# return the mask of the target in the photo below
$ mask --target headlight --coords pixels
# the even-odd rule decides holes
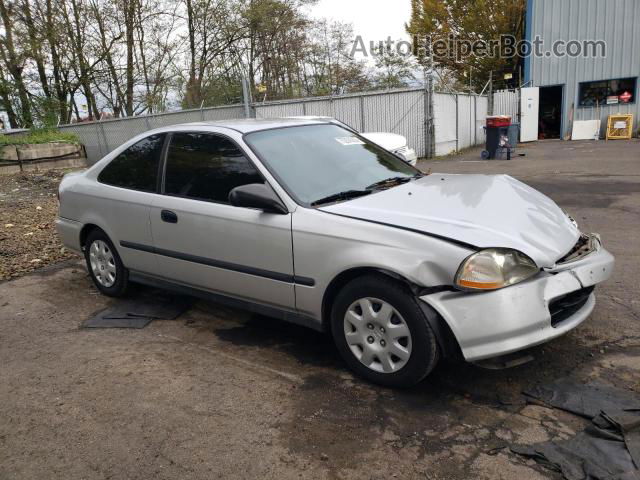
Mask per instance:
[[[405,161],[407,161],[407,159],[404,153],[405,152],[401,150],[397,150],[393,152],[396,156],[398,156],[404,160]]]
[[[516,250],[501,248],[489,248],[476,253],[468,257],[460,266],[455,278],[455,282],[458,287],[469,290],[495,290],[521,282],[537,274],[539,269],[533,260],[524,254]]]

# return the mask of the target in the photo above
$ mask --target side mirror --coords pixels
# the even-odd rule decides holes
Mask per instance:
[[[229,194],[229,201],[233,206],[258,209],[262,210],[267,213],[282,214],[288,214],[289,212],[269,186],[262,184],[249,184],[234,188]]]

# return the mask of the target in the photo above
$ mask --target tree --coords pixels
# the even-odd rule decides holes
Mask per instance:
[[[352,58],[348,51],[354,40],[353,30],[351,26],[340,22],[330,22],[323,20],[315,23],[309,31],[309,38],[307,46],[307,93],[315,95],[335,95],[371,89],[372,85],[369,76],[368,70],[364,62],[360,62]]]
[[[317,0],[0,0],[0,108],[6,111],[12,127],[29,127],[99,119],[106,115],[116,117],[161,112],[179,103],[185,108],[241,102],[242,96],[242,78],[248,78],[253,95],[260,93],[272,100],[310,95],[337,94],[369,89],[373,86],[369,67],[348,57],[347,50],[353,40],[353,33],[349,25],[310,20],[304,8]],[[407,73],[390,61],[381,85],[402,82]]]
[[[412,13],[410,22],[407,26],[407,32],[420,41],[430,38],[432,43],[439,39],[446,40],[452,34],[456,39],[469,42],[499,40],[502,35],[513,35],[517,41],[522,39],[525,8],[525,0],[412,0]],[[519,58],[502,58],[498,55],[476,56],[472,55],[456,58],[455,52],[449,51],[447,55],[436,58],[438,66],[453,74],[459,83],[469,85],[469,78],[464,76],[471,74],[471,84],[477,89],[481,89],[488,79],[492,70],[496,74],[511,72],[518,79]],[[424,65],[428,64],[427,52],[421,50],[418,55],[418,60]]]
[[[4,34],[0,39],[0,55],[11,77],[19,99],[22,124],[28,127],[32,126],[33,121],[29,96],[23,76],[24,69],[26,58],[25,52],[20,50],[14,41],[14,28],[16,17],[15,11],[16,5],[6,0],[0,0],[0,16],[4,29]]]
[[[70,122],[73,112],[73,96],[78,87],[72,78],[71,57],[66,40],[64,25],[60,15],[60,11],[54,3],[55,0],[46,0],[35,4],[37,28],[43,36],[42,48],[47,51],[50,57],[50,62],[47,66],[50,72],[47,77],[48,82],[51,74],[53,78],[53,89],[55,93],[51,92],[52,98],[55,94],[55,103],[58,109],[58,117],[61,124]],[[47,90],[43,88],[43,92],[47,96]],[[43,57],[47,56],[43,52]]]
[[[379,45],[374,51],[376,72],[374,76],[374,83],[377,87],[386,89],[401,88],[409,86],[410,82],[415,80],[414,72],[417,66],[413,58],[407,55],[402,54],[395,50],[391,44]]]
[[[205,99],[203,93],[203,88],[205,81],[205,75],[213,70],[218,66],[217,61],[220,57],[231,52],[232,45],[246,34],[238,17],[239,13],[238,5],[228,0],[184,0],[186,8],[188,47],[188,75],[186,83],[186,90],[183,105],[187,108],[199,107]]]
[[[234,51],[239,59],[240,67],[244,72],[255,94],[258,84],[263,87],[268,98],[283,98],[301,95],[304,89],[304,76],[302,70],[305,61],[304,54],[307,38],[306,31],[312,24],[302,13],[302,7],[312,2],[308,0],[249,0],[244,2],[242,17],[246,31],[244,38],[234,46]]]

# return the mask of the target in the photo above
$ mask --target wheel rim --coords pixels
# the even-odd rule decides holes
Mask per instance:
[[[404,319],[392,305],[382,300],[374,298],[363,298],[353,302],[347,310],[344,319],[344,331],[346,342],[354,356],[364,365],[370,369],[380,373],[394,373],[403,368],[409,360],[411,355],[412,343],[410,330]]]
[[[112,287],[116,281],[116,267],[114,255],[108,245],[103,240],[96,240],[91,245],[89,251],[89,257],[91,269],[94,277],[99,284],[107,288]]]

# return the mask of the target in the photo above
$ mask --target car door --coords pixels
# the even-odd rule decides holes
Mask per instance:
[[[279,307],[294,308],[293,259],[291,235],[291,215],[266,213],[260,210],[231,206],[228,200],[229,192],[237,186],[266,182],[258,170],[233,141],[223,135],[201,132],[176,132],[171,134],[165,160],[163,194],[151,207],[151,226],[160,274],[165,278],[210,291]]]
[[[118,250],[125,266],[131,270],[146,273],[156,273],[157,264],[155,255],[151,252],[152,240],[150,222],[150,208],[158,191],[161,160],[166,134],[160,133],[151,135],[137,142],[118,155],[99,173],[97,178],[99,185],[97,190],[84,197],[85,210],[93,212],[97,217],[94,221],[106,231]]]

